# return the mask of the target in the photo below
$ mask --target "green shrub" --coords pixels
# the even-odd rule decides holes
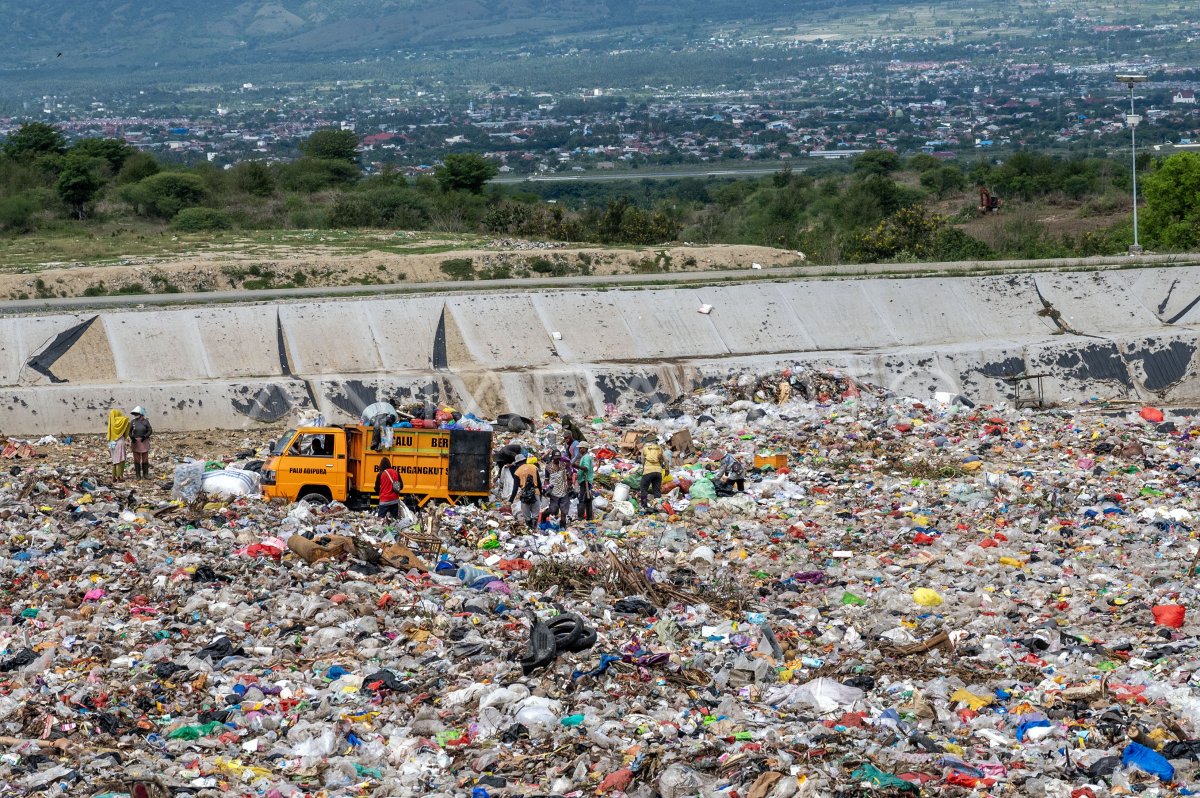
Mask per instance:
[[[25,196],[17,195],[16,196],[0,197],[0,230],[8,232],[19,233],[28,232],[34,228],[33,217],[36,210],[35,202]]]
[[[937,260],[948,261],[958,261],[987,260],[995,258],[995,252],[985,243],[969,235],[957,227],[944,227],[936,232],[933,248],[933,255]]]
[[[529,268],[535,273],[544,275],[551,274],[557,274],[559,271],[551,260],[541,256],[536,256],[529,261]]]
[[[352,183],[360,177],[360,171],[356,165],[346,161],[305,157],[278,167],[278,184],[287,190],[305,193],[313,193],[327,187]]]
[[[336,228],[380,227],[380,217],[378,208],[365,195],[343,194],[337,197],[329,213],[329,223]]]
[[[303,207],[290,211],[289,218],[291,225],[297,229],[308,230],[322,229],[330,227],[329,216],[325,208],[315,207]]]
[[[275,180],[269,168],[261,162],[253,161],[248,161],[237,164],[230,172],[235,186],[244,193],[254,196],[264,197],[271,196],[275,189]]]
[[[479,278],[485,280],[508,279],[512,278],[513,274],[510,266],[505,264],[485,268],[479,272]]]
[[[149,278],[156,291],[160,293],[167,293],[169,294],[180,293],[180,288],[170,281],[169,277],[160,273],[152,273]]]
[[[134,184],[123,186],[118,192],[121,199],[133,206],[138,214],[165,219],[172,219],[183,209],[200,205],[206,196],[203,180],[196,174],[177,172],[164,172],[149,176]]]
[[[226,212],[214,209],[201,207],[193,207],[180,210],[171,221],[171,228],[183,232],[201,232],[226,230],[233,229],[232,218]]]
[[[463,281],[475,279],[474,266],[473,261],[469,258],[455,258],[442,261],[440,269],[454,280]]]

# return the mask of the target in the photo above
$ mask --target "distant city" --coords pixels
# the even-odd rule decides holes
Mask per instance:
[[[436,82],[353,79],[318,82],[254,82],[121,88],[105,96],[94,88],[55,95],[6,93],[6,107],[16,111],[0,119],[0,136],[31,119],[54,123],[69,137],[119,137],[166,160],[227,166],[245,160],[278,161],[296,157],[298,143],[318,128],[335,126],[360,135],[364,169],[370,173],[392,168],[411,175],[429,171],[449,152],[476,152],[496,162],[501,176],[565,175],[745,162],[796,163],[848,157],[866,150],[884,148],[907,154],[923,151],[944,159],[973,159],[1020,148],[1102,153],[1125,146],[1129,94],[1113,75],[1132,72],[1149,76],[1135,89],[1141,144],[1151,152],[1193,148],[1200,142],[1199,71],[1194,63],[1176,63],[1158,53],[1175,51],[1200,39],[1200,22],[1190,20],[1139,28],[1077,17],[1067,31],[1025,40],[1022,46],[958,42],[952,29],[931,37],[814,41],[762,36],[732,40],[714,37],[690,47],[690,52],[762,52],[770,67],[725,85],[601,85],[555,90],[493,86],[475,91]],[[1121,52],[1144,37],[1156,43],[1149,54]],[[1090,38],[1088,47],[1063,44]]]

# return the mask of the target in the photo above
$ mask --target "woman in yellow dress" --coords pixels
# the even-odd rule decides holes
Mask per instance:
[[[112,459],[113,473],[113,482],[122,482],[130,437],[131,419],[117,409],[111,409],[108,418],[107,436],[108,444]]]

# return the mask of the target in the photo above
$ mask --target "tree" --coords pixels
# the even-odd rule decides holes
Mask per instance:
[[[148,153],[140,152],[135,152],[126,158],[116,177],[116,183],[121,185],[135,183],[160,172],[160,166],[153,156]]]
[[[977,187],[986,185],[990,182],[993,172],[992,165],[985,160],[981,159],[972,165],[968,171],[968,176],[972,183]]]
[[[883,176],[898,170],[902,164],[900,158],[894,151],[882,150],[870,150],[855,158],[853,163],[854,173]]]
[[[597,221],[595,226],[597,237],[601,243],[613,243],[621,240],[624,217],[628,210],[633,206],[627,197],[619,197],[609,202],[602,215]]]
[[[923,172],[920,178],[921,185],[935,194],[940,199],[952,191],[960,190],[965,187],[965,178],[961,170],[952,166],[940,166],[940,167]]]
[[[66,150],[66,140],[56,127],[43,123],[33,122],[24,125],[9,135],[3,146],[3,152],[8,158],[27,160],[44,155],[62,155]]]
[[[304,157],[292,162],[281,165],[278,172],[278,182],[286,190],[307,193],[313,193],[327,187],[352,183],[360,176],[358,166],[345,161]]]
[[[65,159],[63,168],[55,185],[56,192],[65,204],[70,207],[77,218],[82,220],[86,215],[87,206],[104,185],[97,173],[97,166],[108,163],[103,159],[85,156],[72,153]]]
[[[323,128],[315,131],[299,147],[302,153],[309,158],[328,160],[344,161],[357,164],[358,160],[358,137],[354,132],[332,128]]]
[[[435,169],[435,177],[444,192],[464,190],[474,193],[481,193],[484,185],[498,173],[497,165],[477,154],[464,153],[447,154],[442,164]]]
[[[1200,244],[1200,153],[1180,153],[1164,160],[1141,182],[1146,205],[1142,217],[1147,239],[1173,249],[1189,249]]]
[[[134,184],[123,187],[121,194],[122,199],[134,206],[139,214],[171,220],[182,208],[198,206],[203,201],[205,194],[204,184],[200,177],[193,174],[178,172],[163,172],[146,178]]]
[[[70,155],[76,155],[91,158],[99,158],[104,160],[108,165],[111,174],[117,174],[130,156],[137,152],[134,148],[124,141],[119,139],[105,138],[85,138],[75,143],[70,150]]]
[[[923,173],[933,169],[939,168],[942,164],[938,159],[927,153],[923,152],[915,155],[908,159],[906,166],[907,170],[919,173]]]
[[[859,262],[876,262],[900,258],[920,260],[928,258],[935,253],[938,242],[938,236],[945,224],[945,219],[936,213],[932,213],[922,206],[910,206],[899,210],[885,219],[875,227],[861,235],[857,242],[857,252],[852,253]]]
[[[234,183],[240,191],[255,196],[266,197],[272,195],[275,189],[275,181],[268,167],[259,161],[248,161],[237,164],[231,171]]]

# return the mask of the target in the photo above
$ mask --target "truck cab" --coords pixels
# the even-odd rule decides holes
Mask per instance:
[[[315,499],[320,496],[321,501],[345,501],[350,487],[347,463],[347,441],[345,431],[342,427],[313,427],[288,430],[276,443],[272,450],[272,455],[264,464],[262,470],[262,489],[265,496],[292,500]]]

